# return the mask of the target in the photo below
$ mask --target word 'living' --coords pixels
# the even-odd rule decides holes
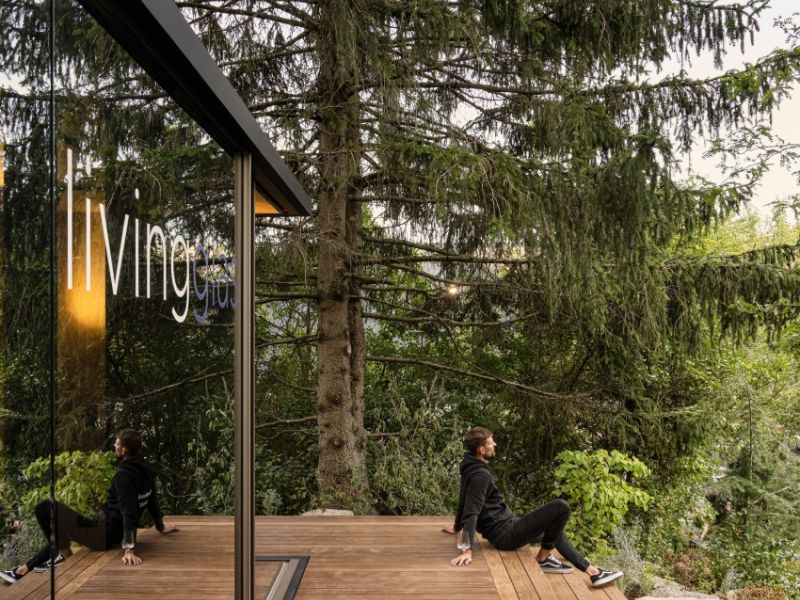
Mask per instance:
[[[206,303],[203,312],[193,311],[197,323],[205,323],[209,307],[215,306],[236,308],[236,285],[228,273],[228,265],[235,269],[237,261],[235,257],[229,260],[224,253],[218,253],[212,261],[222,267],[223,276],[210,282],[208,277],[203,277],[203,287],[198,286],[198,257],[201,256],[204,262],[200,265],[206,275],[210,273],[208,260],[216,253],[207,251],[201,243],[195,243],[194,256],[190,258],[189,246],[182,234],[167,237],[160,226],[145,223],[145,255],[146,297],[151,299],[151,252],[154,242],[160,243],[162,254],[162,297],[167,300],[167,256],[169,256],[172,290],[179,299],[186,299],[181,313],[174,306],[171,310],[173,318],[180,323],[185,322],[191,301],[190,284],[198,301]],[[112,255],[105,206],[98,202],[112,294],[117,295],[126,245],[129,215],[124,215],[118,253],[115,262]],[[74,209],[73,186],[73,158],[71,148],[67,150],[67,289],[73,290],[73,219]],[[85,201],[85,286],[87,291],[91,291],[91,266],[92,262],[91,245],[91,200],[87,197]],[[134,218],[134,296],[140,298],[140,220]],[[185,257],[185,280],[180,286],[177,280],[175,268],[181,257]],[[229,296],[228,285],[233,282],[233,294]],[[86,171],[90,175],[90,167],[87,161]],[[167,253],[167,240],[171,250]],[[134,192],[138,200],[138,189]]]

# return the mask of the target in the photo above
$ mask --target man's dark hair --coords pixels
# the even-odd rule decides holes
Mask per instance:
[[[120,442],[120,445],[128,450],[128,455],[132,457],[138,455],[142,447],[142,437],[140,432],[131,428],[126,428],[119,431],[116,435]]]
[[[478,450],[493,434],[491,431],[483,427],[474,427],[468,431],[464,439],[464,444],[471,455],[476,455]]]

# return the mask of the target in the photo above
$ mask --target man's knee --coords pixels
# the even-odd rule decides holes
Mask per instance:
[[[558,514],[567,517],[570,515],[571,510],[569,504],[565,500],[561,499],[556,499],[550,503],[556,511],[557,510]]]
[[[41,501],[35,505],[34,510],[35,515],[40,516],[49,516],[52,504],[51,500],[47,499]]]

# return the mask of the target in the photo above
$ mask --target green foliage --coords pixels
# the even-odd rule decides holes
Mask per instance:
[[[665,553],[664,559],[671,569],[671,575],[679,583],[689,588],[705,592],[713,592],[718,586],[713,569],[712,561],[705,552],[693,548],[679,555],[674,554],[670,551]]]
[[[726,523],[711,541],[708,553],[712,559],[717,581],[729,580],[728,587],[767,586],[782,589],[789,595],[790,600],[800,600],[800,541],[796,538],[787,538],[774,531],[764,532],[756,536],[749,534],[743,524],[739,523]]]
[[[7,569],[24,563],[40,549],[47,542],[38,524],[34,518],[29,518],[17,522],[7,528],[10,534],[3,542],[0,548],[0,569]]]
[[[649,468],[639,460],[615,450],[610,452],[601,449],[593,452],[585,451],[563,451],[556,457],[560,462],[554,473],[557,483],[556,493],[563,494],[574,508],[570,523],[572,536],[579,545],[602,545],[605,537],[615,528],[620,526],[631,505],[645,512],[653,498],[633,481],[645,480],[650,474]]]
[[[192,487],[185,504],[186,508],[198,514],[234,514],[235,508],[234,483],[234,456],[233,397],[226,388],[222,396],[206,398],[207,412],[202,415],[196,415],[193,425],[193,438],[188,445],[187,469],[192,469]],[[262,443],[255,447],[255,512],[262,515],[276,514],[284,501],[275,486],[277,477],[277,464],[269,459],[268,450]]]
[[[700,543],[709,528],[716,520],[717,514],[712,505],[705,499],[704,494],[714,474],[715,466],[701,455],[680,457],[662,480],[649,479],[646,488],[654,500],[643,520],[645,527],[640,523],[642,534],[639,539],[639,547],[645,559],[657,562],[662,561],[666,549],[679,554],[689,549],[692,544]]]
[[[61,453],[55,456],[56,479],[55,494],[57,500],[69,506],[82,514],[91,515],[96,513],[106,501],[111,481],[115,471],[115,457],[113,452],[91,452],[73,451]],[[45,482],[49,479],[50,467],[50,457],[43,457],[32,462],[23,472],[23,476],[31,483],[37,485],[23,497],[23,504],[27,513],[32,512],[33,507],[39,502],[50,497],[50,484]]]
[[[453,514],[456,502],[459,478],[455,460],[460,457],[463,448],[458,417],[453,415],[434,399],[424,400],[412,409],[408,401],[401,396],[394,396],[389,406],[383,408],[389,412],[380,422],[398,424],[390,429],[398,430],[400,435],[388,435],[371,445],[369,460],[371,489],[381,514]]]
[[[649,596],[654,584],[653,577],[655,573],[654,565],[644,560],[639,550],[644,532],[640,521],[615,528],[611,533],[609,545],[598,549],[591,555],[593,563],[603,565],[604,568],[623,571],[624,575],[619,584],[628,598],[637,598],[643,596]]]

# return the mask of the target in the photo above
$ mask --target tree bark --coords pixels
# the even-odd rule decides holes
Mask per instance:
[[[347,2],[325,3],[321,6],[319,38],[320,64],[318,83],[320,98],[318,113],[321,151],[319,205],[320,255],[318,270],[319,314],[318,339],[318,396],[317,400],[319,452],[318,473],[321,501],[325,507],[350,509],[361,513],[370,511],[365,455],[366,439],[363,424],[363,379],[366,353],[360,301],[353,298],[352,258],[358,239],[357,227],[360,219],[360,206],[348,200],[355,192],[354,183],[360,175],[359,112],[357,81],[359,59],[357,41],[356,16]]]

